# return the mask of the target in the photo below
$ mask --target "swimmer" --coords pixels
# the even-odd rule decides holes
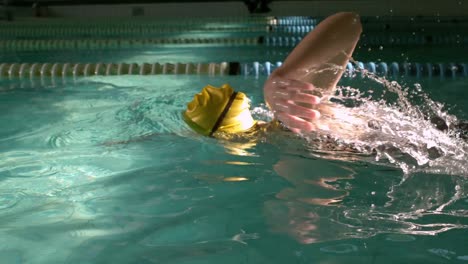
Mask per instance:
[[[285,60],[281,67],[277,68],[268,78],[264,86],[264,97],[266,104],[274,113],[275,121],[268,123],[253,120],[249,110],[250,105],[248,97],[244,93],[236,91],[230,86],[226,84],[219,88],[208,85],[189,102],[183,116],[187,124],[195,131],[206,136],[236,135],[253,133],[259,130],[280,126],[296,133],[306,133],[328,126],[317,121],[323,115],[333,115],[333,110],[328,99],[335,92],[336,86],[356,46],[362,30],[358,14],[347,12],[343,12],[330,16],[323,21],[298,44]]]
[[[359,138],[361,134],[378,129],[378,122],[372,119],[356,117],[348,113],[350,110],[328,100],[335,94],[337,84],[344,72],[346,66],[350,59],[362,33],[362,28],[359,16],[351,12],[342,12],[330,16],[324,20],[308,34],[304,38],[293,50],[285,60],[283,64],[269,76],[264,85],[264,96],[265,102],[274,115],[274,121],[268,123],[254,120],[249,112],[250,102],[246,94],[235,90],[226,83],[219,88],[208,85],[189,102],[183,116],[186,123],[195,131],[205,136],[218,137],[236,137],[240,138],[273,128],[284,128],[297,134],[306,134],[318,130],[332,133],[339,138]],[[444,131],[451,129],[459,132],[462,138],[466,139],[468,134],[466,130],[468,123],[464,122],[449,124],[439,117],[431,117],[431,123],[439,130]]]

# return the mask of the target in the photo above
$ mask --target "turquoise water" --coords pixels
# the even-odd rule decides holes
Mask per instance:
[[[307,148],[304,140],[279,133],[270,135],[267,139],[252,145],[200,137],[188,129],[180,115],[187,101],[206,84],[220,85],[226,82],[250,95],[258,118],[265,118],[261,86],[265,78],[242,77],[174,76],[113,76],[71,80],[54,86],[29,88],[18,81],[2,81],[0,95],[0,240],[0,263],[376,263],[468,263],[467,236],[468,183],[465,176],[421,172],[405,175],[400,168],[361,160],[349,161],[320,158]],[[449,105],[450,113],[467,119],[466,96],[466,80],[420,81],[426,94]],[[357,79],[345,84],[368,89],[371,85],[364,80]],[[399,80],[412,85],[418,80]]]

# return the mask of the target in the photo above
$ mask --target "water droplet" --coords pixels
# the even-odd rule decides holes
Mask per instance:
[[[418,92],[421,92],[422,91],[422,87],[421,84],[417,83],[413,85],[415,86],[415,87]]]

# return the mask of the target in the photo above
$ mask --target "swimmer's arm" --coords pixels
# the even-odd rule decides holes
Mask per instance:
[[[315,87],[322,89],[324,91],[334,91],[355,48],[362,32],[362,28],[358,14],[348,12],[344,12],[335,14],[327,18],[320,23],[299,43],[285,60],[282,66],[274,72],[274,76],[279,76],[286,79],[298,80],[310,83]]]

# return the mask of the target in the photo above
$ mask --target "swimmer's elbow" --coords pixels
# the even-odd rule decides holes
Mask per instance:
[[[355,32],[361,34],[362,32],[362,26],[360,20],[360,16],[358,13],[352,12],[341,12],[334,15],[337,16],[337,20],[343,21],[346,26],[352,28],[354,33]]]

